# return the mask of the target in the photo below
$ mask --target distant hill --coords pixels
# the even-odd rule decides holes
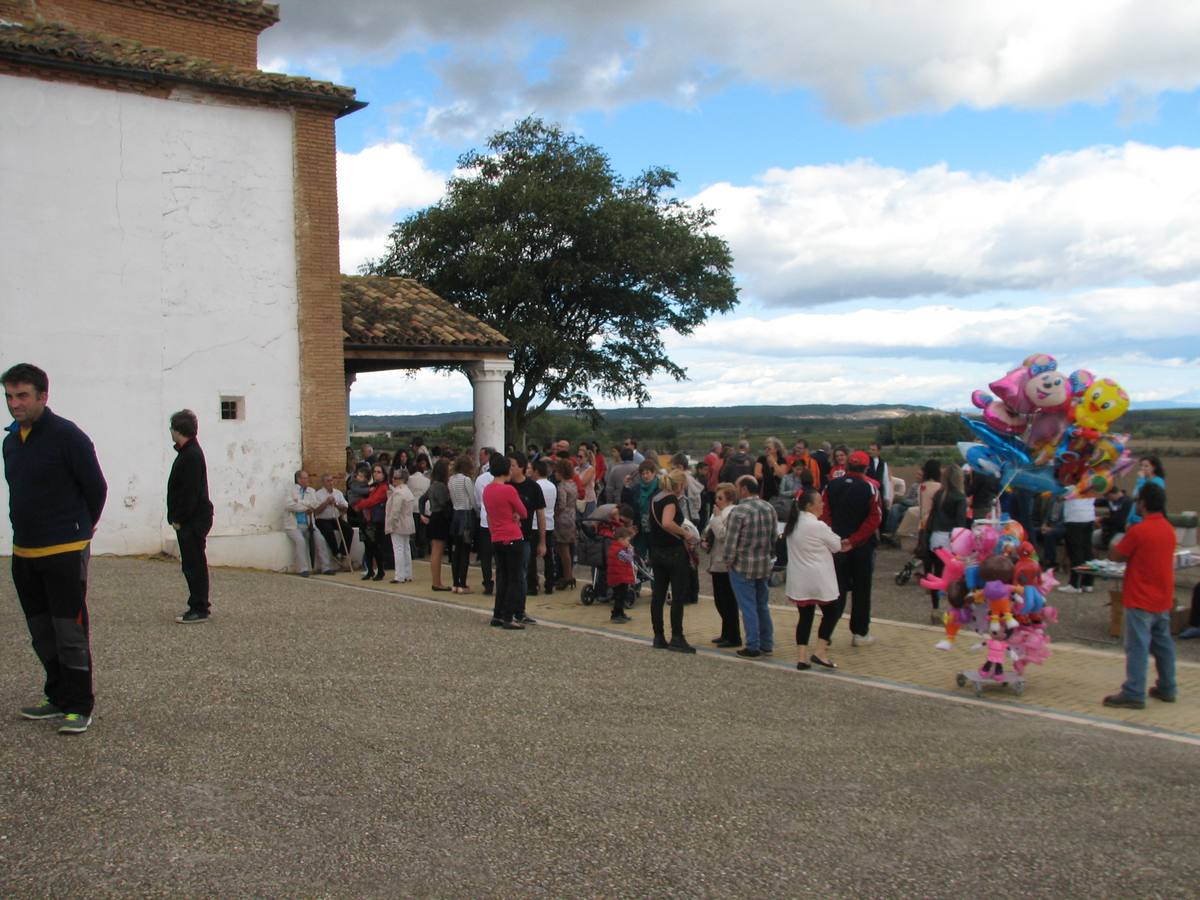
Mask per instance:
[[[859,405],[849,404],[800,404],[794,405],[737,406],[727,407],[649,407],[602,410],[605,422],[672,422],[683,425],[705,422],[726,424],[751,422],[757,425],[784,424],[810,420],[840,420],[854,422],[882,422],[920,413],[937,412],[930,407],[894,404]],[[469,411],[434,414],[404,415],[354,415],[350,417],[352,432],[415,432],[430,430],[452,424],[471,424],[473,414]],[[551,409],[547,415],[573,418],[571,412]]]

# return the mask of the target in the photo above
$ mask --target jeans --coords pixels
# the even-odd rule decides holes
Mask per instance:
[[[526,615],[527,586],[528,570],[532,559],[536,560],[535,553],[535,545],[528,540],[522,541],[521,553],[516,574],[517,585],[513,586],[514,605],[513,609],[515,618],[519,619]]]
[[[889,535],[895,534],[908,510],[912,505],[902,501],[898,501],[890,507],[882,532]]]
[[[1121,696],[1137,700],[1145,700],[1148,663],[1148,653],[1154,656],[1158,676],[1157,687],[1163,696],[1174,697],[1177,691],[1175,668],[1175,648],[1170,633],[1170,612],[1155,613],[1135,608],[1125,608],[1124,613],[1124,643],[1126,655],[1126,680],[1121,689]]]
[[[742,615],[746,649],[750,650],[773,651],[773,625],[768,605],[769,593],[768,577],[750,578],[730,568],[728,575]]]

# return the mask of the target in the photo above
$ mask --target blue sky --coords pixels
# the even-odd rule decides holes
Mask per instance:
[[[880,5],[861,0],[615,1],[594,7],[539,0],[510,3],[280,0],[281,20],[259,43],[262,67],[351,84],[370,106],[338,123],[343,271],[383,251],[391,223],[436,200],[459,155],[528,113],[557,122],[602,148],[624,176],[656,164],[679,172],[678,195],[716,210],[716,230],[731,244],[742,301],[738,309],[667,345],[689,380],[652,382],[652,405],[818,402],[908,402],[955,408],[1032,352],[1051,353],[1065,372],[1083,368],[1123,384],[1138,403],[1200,403],[1200,7],[1188,0],[1113,0],[948,4],[919,0]],[[471,393],[464,376],[364,374],[352,391],[352,413],[468,410]]]

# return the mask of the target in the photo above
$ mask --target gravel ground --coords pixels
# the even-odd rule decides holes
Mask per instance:
[[[1111,584],[1098,581],[1092,594],[1068,594],[1056,591],[1051,594],[1050,602],[1059,609],[1059,623],[1051,628],[1055,640],[1067,640],[1100,647],[1120,649],[1120,640],[1109,636],[1110,610],[1108,603]],[[919,587],[920,568],[909,584],[902,587],[895,585],[894,576],[911,556],[908,552],[882,547],[877,554],[876,571],[872,595],[872,612],[874,616],[899,621],[929,624],[929,606],[928,591]],[[1200,662],[1200,641],[1176,641],[1176,648],[1179,659]],[[1177,571],[1177,580],[1182,589],[1176,591],[1181,601],[1190,596],[1183,587],[1189,588],[1195,584],[1200,569]],[[1060,579],[1065,581],[1067,576],[1060,574]],[[784,601],[780,590],[779,603]]]
[[[1194,808],[1200,753],[1191,746],[892,693],[769,667],[653,651],[644,645],[547,628],[502,634],[477,614],[280,575],[225,570],[214,572],[215,619],[203,626],[174,626],[183,582],[173,564],[102,558],[94,562],[91,592],[99,701],[95,725],[86,736],[60,738],[49,725],[0,716],[0,896],[715,896],[1081,896],[1144,895],[1194,897],[1200,876]],[[38,674],[9,579],[0,582],[0,700],[11,709],[37,698]],[[918,602],[881,589],[880,615]]]

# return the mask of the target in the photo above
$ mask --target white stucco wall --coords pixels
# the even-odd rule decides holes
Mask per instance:
[[[214,562],[272,567],[287,561],[281,525],[283,491],[300,459],[297,313],[291,114],[174,98],[170,100],[0,75],[0,370],[21,361],[37,364],[50,374],[50,408],[80,425],[92,437],[109,484],[108,504],[93,546],[96,553],[152,553],[173,547],[173,533],[165,523],[165,482],[174,454],[168,433],[169,413],[184,406],[197,411],[216,513],[209,558]],[[245,397],[246,421],[221,422],[219,402],[222,394]],[[11,552],[7,488],[0,485],[5,520],[0,528],[0,553]]]

